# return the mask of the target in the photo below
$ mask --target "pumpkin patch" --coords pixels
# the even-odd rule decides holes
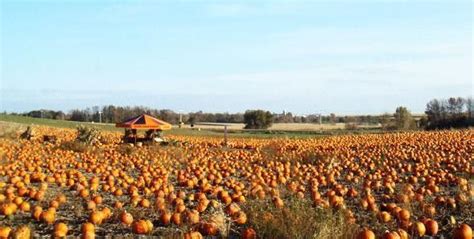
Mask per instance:
[[[256,201],[267,203],[273,210],[286,211],[294,200],[309,201],[308,209],[315,208],[340,214],[351,229],[346,232],[356,238],[412,238],[443,235],[448,238],[472,238],[474,185],[473,180],[474,130],[466,130],[330,136],[322,138],[294,139],[282,139],[232,138],[224,148],[221,139],[216,137],[182,136],[168,136],[181,144],[164,146],[154,145],[137,147],[120,144],[120,133],[102,132],[104,142],[79,151],[65,147],[63,142],[74,142],[75,131],[36,126],[35,132],[57,136],[57,142],[45,144],[40,137],[27,141],[0,138],[0,149],[3,153],[0,160],[0,237],[25,236],[83,237],[90,238],[116,234],[127,235],[161,235],[172,230],[187,238],[233,235],[244,238],[260,238],[263,234],[260,225],[264,221],[274,222],[276,215],[271,211],[261,214],[259,223],[255,223],[255,212],[251,211],[249,205]]]

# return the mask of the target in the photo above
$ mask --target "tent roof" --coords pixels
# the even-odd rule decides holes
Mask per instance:
[[[171,124],[156,118],[147,114],[142,114],[140,115],[132,118],[120,123],[116,123],[116,127],[128,128],[133,129],[153,129],[164,130],[168,130],[172,128]]]

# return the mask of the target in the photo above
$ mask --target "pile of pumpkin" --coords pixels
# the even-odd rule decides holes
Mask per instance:
[[[238,233],[244,238],[254,238],[260,233],[252,227],[243,208],[248,200],[266,200],[283,209],[289,196],[312,200],[314,206],[345,211],[347,223],[358,225],[357,238],[401,238],[444,235],[455,238],[472,238],[474,188],[470,180],[473,176],[474,130],[400,133],[377,135],[337,136],[318,139],[232,139],[226,148],[221,147],[221,139],[209,137],[171,136],[173,140],[189,142],[181,147],[138,147],[128,151],[118,143],[121,135],[117,133],[104,133],[108,143],[92,146],[82,153],[66,149],[59,144],[75,139],[73,131],[39,127],[34,131],[57,135],[60,140],[54,144],[42,142],[39,138],[29,142],[0,139],[0,238],[26,238],[48,234],[55,237],[76,236],[87,238],[115,233],[130,234],[162,235],[166,228],[173,228],[187,238],[200,238],[204,236],[227,236],[231,233]]]

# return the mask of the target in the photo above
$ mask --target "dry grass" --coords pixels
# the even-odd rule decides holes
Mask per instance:
[[[24,125],[15,123],[5,122],[1,122],[0,120],[0,138],[16,139],[20,133],[26,129],[26,128]]]
[[[325,239],[334,238],[352,238],[357,226],[347,223],[342,210],[335,210],[324,208],[314,207],[309,200],[292,197],[285,200],[285,207],[281,209],[275,207],[271,202],[263,200],[254,200],[248,201],[245,205],[245,210],[249,219],[249,223],[258,233],[260,238],[300,239],[317,238]]]

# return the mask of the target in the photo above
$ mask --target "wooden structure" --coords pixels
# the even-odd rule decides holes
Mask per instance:
[[[224,146],[227,146],[228,142],[228,126],[230,126],[230,124],[220,123],[211,123],[203,122],[199,122],[192,125],[193,128],[194,126],[195,125],[199,125],[216,126],[220,126],[224,127],[224,143],[223,141]]]
[[[172,129],[172,125],[164,121],[158,119],[150,115],[146,114],[142,114],[140,115],[119,123],[116,123],[116,127],[125,128],[125,132],[124,141],[128,142],[132,142],[136,143],[138,138],[137,134],[137,130],[141,129],[146,130],[146,135],[144,140],[153,140],[156,136],[160,134],[161,131],[168,130]]]

